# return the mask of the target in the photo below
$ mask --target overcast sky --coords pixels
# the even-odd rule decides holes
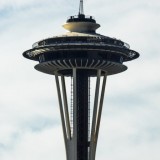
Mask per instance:
[[[60,26],[66,21],[67,17],[78,13],[79,0],[0,0],[0,160],[42,160],[65,159],[65,154],[60,117],[56,92],[54,77],[49,75],[43,74],[33,69],[36,62],[30,61],[22,57],[23,51],[30,49],[33,43],[38,40],[67,32]],[[94,16],[101,27],[97,32],[104,35],[120,39],[130,44],[131,48],[140,53],[140,59],[125,63],[129,68],[126,72],[116,75],[108,77],[101,125],[96,159],[101,160],[160,160],[160,61],[160,0],[86,0],[84,9],[86,14]]]

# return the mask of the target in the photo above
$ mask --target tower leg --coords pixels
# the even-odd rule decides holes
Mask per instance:
[[[104,74],[102,85],[101,92],[100,91],[100,78],[102,75],[100,74],[102,74],[101,70],[98,70],[97,73],[97,78],[95,94],[94,104],[94,108],[92,122],[91,138],[90,145],[89,156],[89,160],[95,160],[96,150],[98,138],[100,124],[102,111],[104,97],[105,91],[106,81],[107,77],[107,73]],[[100,97],[99,95],[100,92]]]
[[[102,110],[106,81],[107,73],[104,74],[103,79],[102,86],[100,85],[101,83],[102,72],[101,70],[97,70],[97,80],[96,85],[93,112],[91,132],[91,136],[89,130],[89,119],[90,115],[89,110],[90,106],[89,105],[89,91],[90,85],[89,80],[90,76],[87,71],[88,70],[83,69],[79,69],[73,68],[73,108],[73,136],[71,133],[71,128],[70,123],[71,117],[69,117],[67,97],[65,82],[65,80],[64,76],[60,75],[57,74],[59,73],[55,73],[59,103],[61,116],[62,126],[64,137],[66,150],[67,160],[95,160],[95,156],[97,144],[99,130]],[[61,83],[60,85],[59,77],[61,77]],[[90,142],[88,138],[90,135]],[[102,87],[100,90],[100,86]]]

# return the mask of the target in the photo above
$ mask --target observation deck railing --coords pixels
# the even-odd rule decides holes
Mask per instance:
[[[126,43],[119,40],[113,39],[99,39],[90,37],[84,38],[86,37],[78,37],[78,38],[77,40],[74,36],[74,38],[67,37],[67,38],[61,37],[63,38],[52,38],[44,40],[37,42],[32,45],[32,48],[36,48],[44,46],[59,45],[67,45],[65,44],[72,45],[84,45],[82,44],[88,45],[86,44],[91,45],[96,45],[94,46],[100,45],[105,46],[103,45],[108,45],[120,47],[124,47],[128,49],[130,49],[130,48],[129,44]]]

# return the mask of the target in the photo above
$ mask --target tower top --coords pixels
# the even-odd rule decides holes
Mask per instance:
[[[79,15],[84,15],[84,11],[83,0],[80,0],[79,11]]]
[[[86,16],[84,13],[83,0],[80,0],[79,8],[79,12],[78,15],[72,16],[70,16],[67,20],[67,21],[63,26],[65,29],[71,32],[89,33],[95,33],[96,31],[100,26],[100,25],[96,23],[96,21],[93,16]]]

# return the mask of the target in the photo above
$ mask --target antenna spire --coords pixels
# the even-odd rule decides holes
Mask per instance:
[[[84,13],[83,0],[80,0],[79,11],[79,15],[83,14],[81,15],[85,14]]]

